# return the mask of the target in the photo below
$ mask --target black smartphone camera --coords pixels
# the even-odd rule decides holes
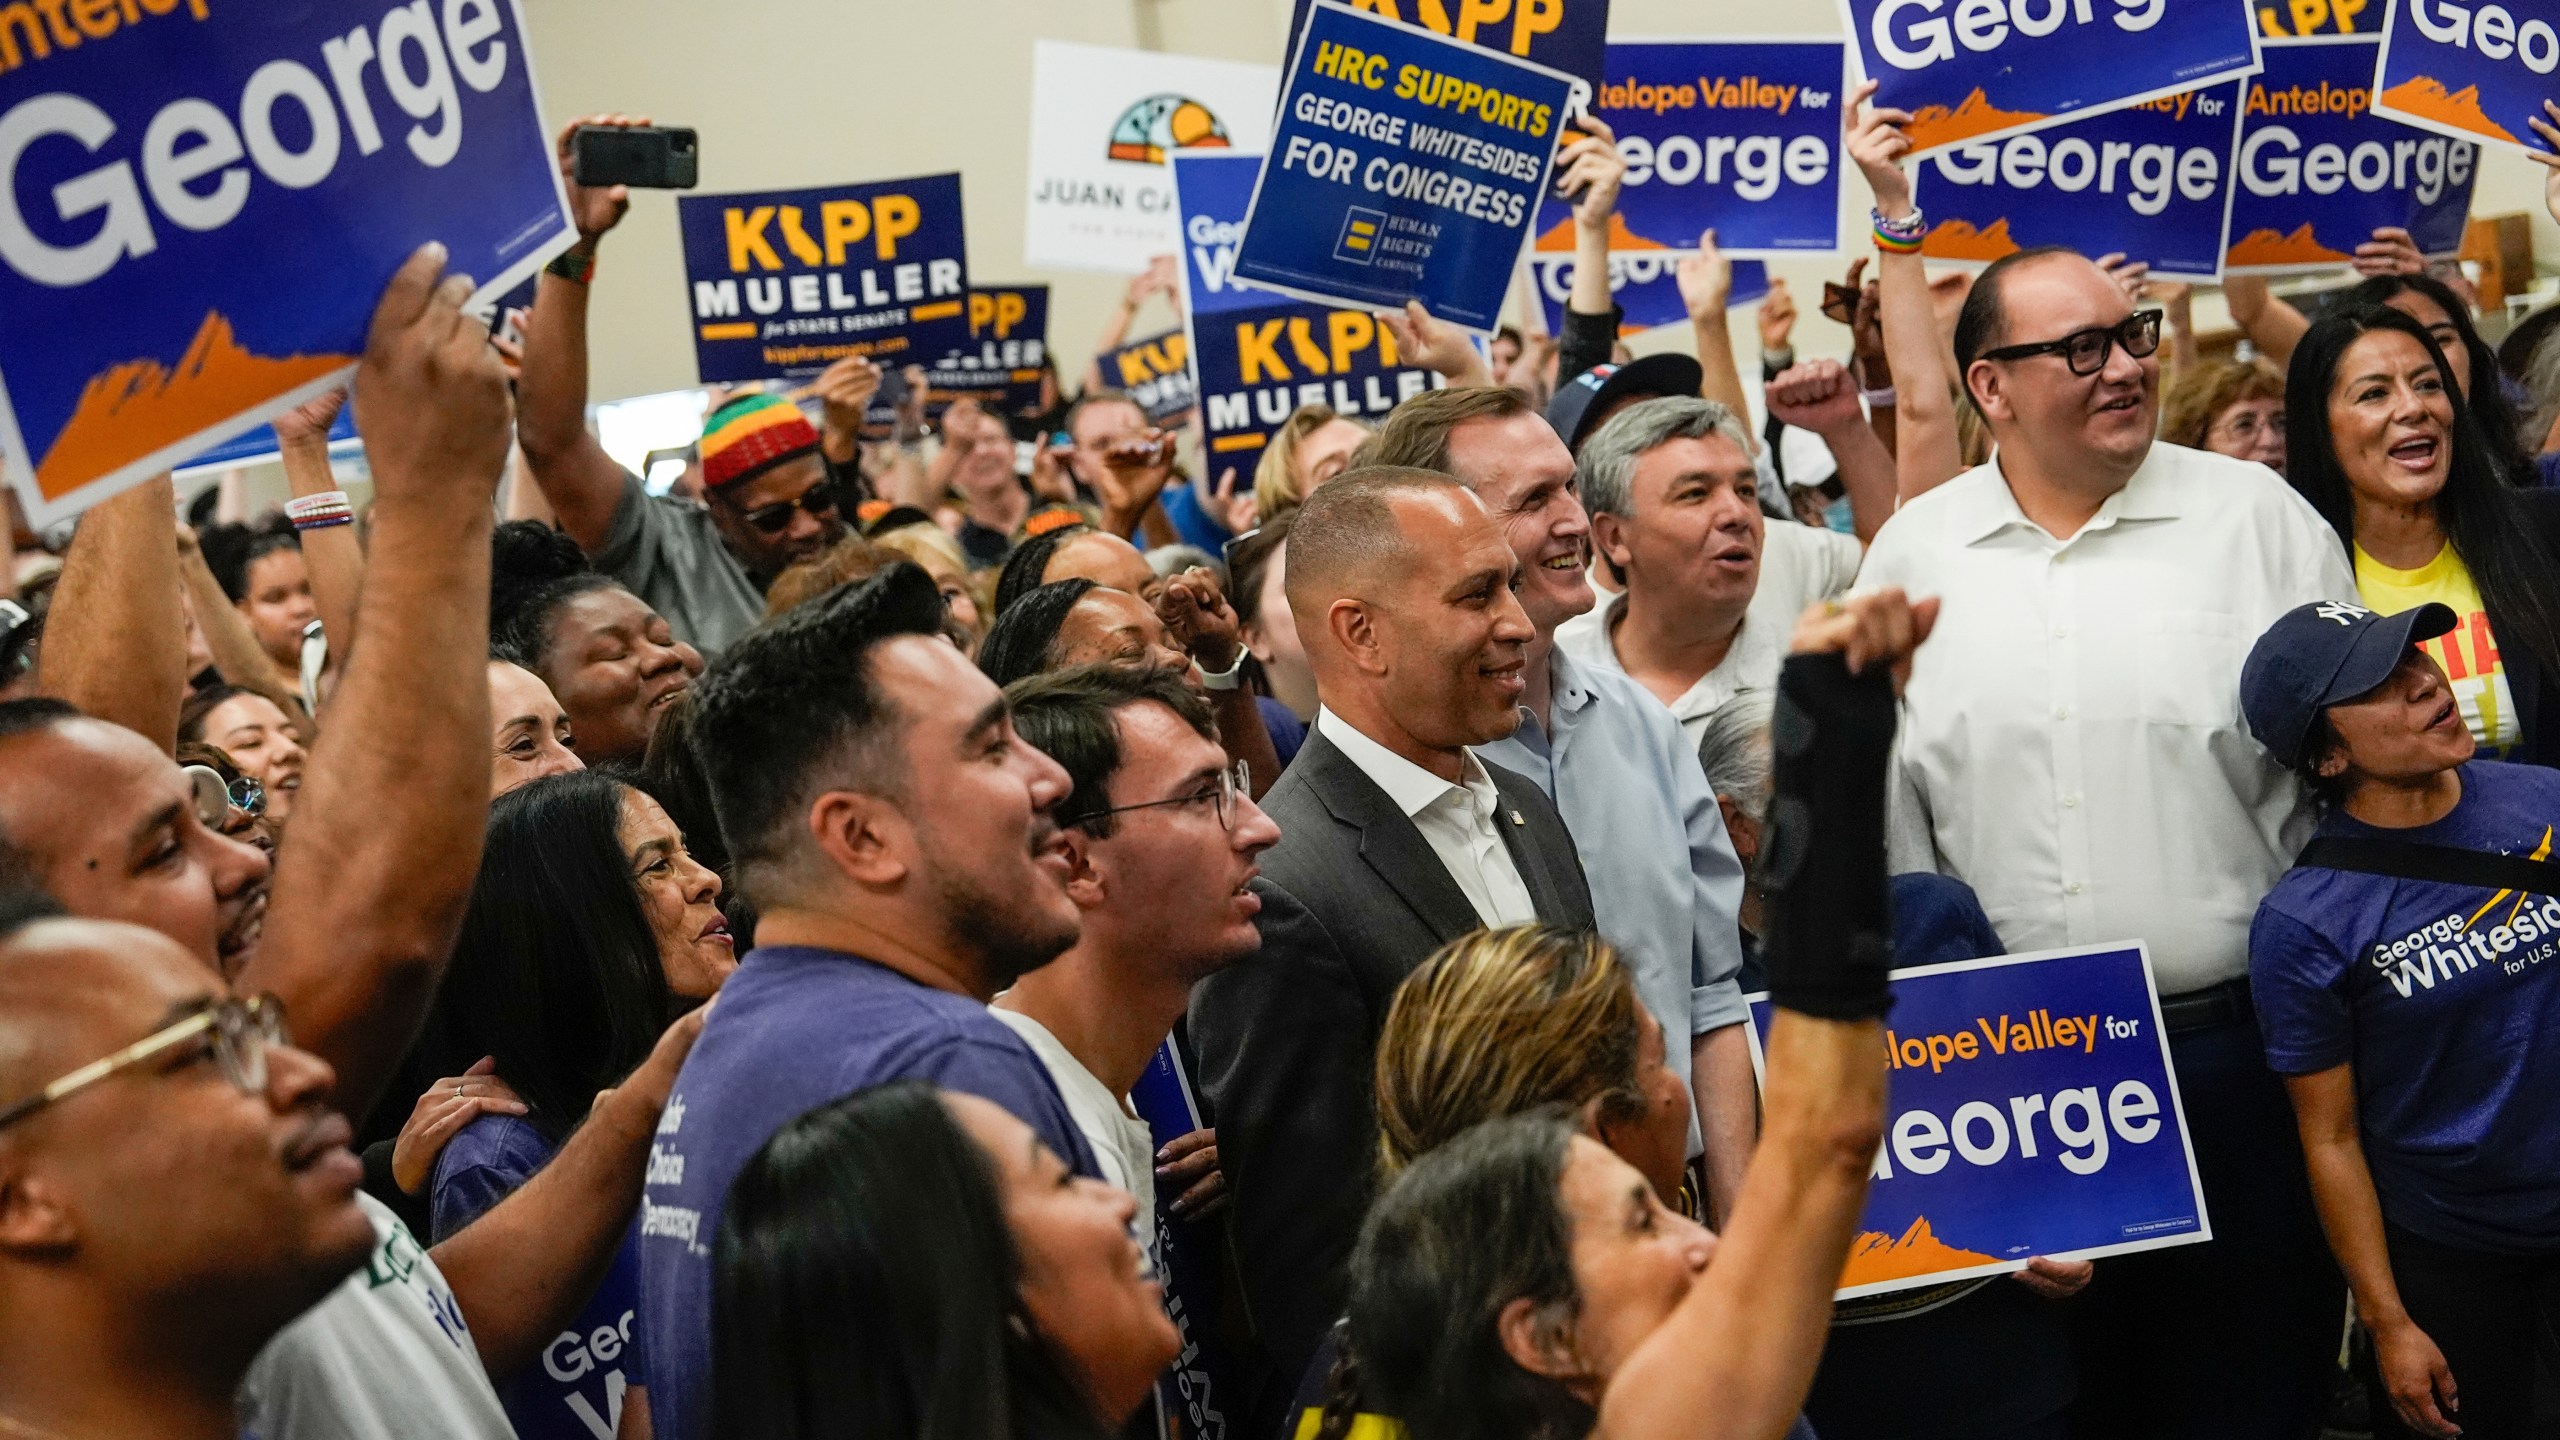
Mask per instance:
[[[584,126],[573,137],[573,173],[578,185],[592,187],[622,186],[655,189],[693,189],[698,183],[698,132],[689,128]]]

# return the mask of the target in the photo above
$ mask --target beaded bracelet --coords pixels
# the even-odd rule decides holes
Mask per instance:
[[[1891,254],[1918,254],[1921,250],[1926,227],[1922,214],[1915,208],[1909,216],[1898,220],[1889,220],[1878,211],[1871,211],[1874,243],[1879,250]]]
[[[297,533],[334,527],[353,523],[355,517],[351,502],[344,490],[334,490],[288,500],[283,510]]]

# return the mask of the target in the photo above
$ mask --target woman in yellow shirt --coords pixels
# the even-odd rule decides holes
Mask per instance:
[[[2467,725],[2484,755],[2560,766],[2560,589],[2560,493],[2515,488],[2531,481],[2491,449],[2434,341],[2418,323],[2396,310],[2371,306],[2314,323],[2293,353],[2287,387],[2289,478],[2339,533],[2353,560],[2362,604],[2387,615],[2430,602],[2446,604],[2459,617],[2455,628],[2424,645],[2449,678]]]

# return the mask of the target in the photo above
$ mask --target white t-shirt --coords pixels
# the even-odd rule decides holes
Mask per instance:
[[[989,1012],[1021,1036],[1048,1070],[1079,1130],[1083,1133],[1105,1178],[1137,1198],[1143,1231],[1153,1237],[1155,1204],[1154,1147],[1148,1127],[1131,1113],[1128,1104],[1100,1081],[1040,1022],[1024,1013],[993,1005]]]
[[[376,1227],[378,1244],[363,1266],[331,1294],[275,1337],[255,1361],[238,1395],[243,1440],[514,1440],[515,1434],[479,1358],[454,1294],[430,1257],[391,1210],[361,1191],[356,1198]]]

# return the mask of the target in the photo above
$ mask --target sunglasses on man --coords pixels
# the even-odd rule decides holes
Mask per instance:
[[[2092,376],[2104,368],[2113,349],[2121,347],[2129,357],[2139,360],[2153,355],[2158,350],[2163,313],[2160,309],[2140,310],[2115,326],[2085,328],[2055,340],[1999,347],[1981,354],[1983,360],[2009,362],[2051,354],[2062,355],[2072,375]]]
[[[842,487],[833,479],[819,481],[795,499],[762,506],[741,512],[741,518],[747,524],[765,535],[779,535],[788,530],[797,511],[805,511],[814,518],[823,520],[838,513],[842,500]]]

